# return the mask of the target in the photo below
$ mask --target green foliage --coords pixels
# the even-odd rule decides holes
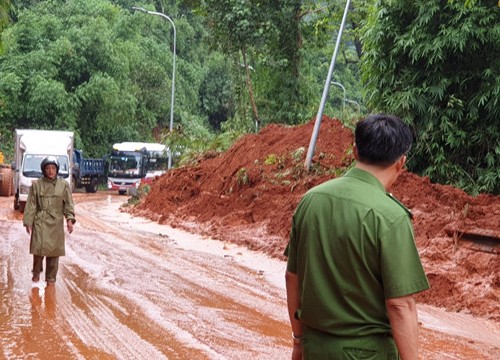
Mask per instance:
[[[221,124],[233,116],[235,107],[235,103],[234,92],[231,75],[230,64],[226,61],[222,55],[212,57],[208,62],[207,70],[200,87],[200,93],[199,95],[202,109],[207,116],[210,124],[213,129],[217,130],[221,130]]]
[[[141,184],[137,189],[133,188],[131,189],[130,194],[131,195],[128,199],[127,202],[122,204],[122,207],[126,207],[133,206],[139,204],[144,197],[149,193],[150,189],[150,185],[144,184],[146,185]]]
[[[213,48],[219,48],[232,60],[233,88],[236,98],[234,112],[239,121],[258,121],[262,126],[272,122],[297,123],[299,114],[305,102],[300,91],[300,8],[301,2],[297,0],[283,0],[272,2],[266,1],[210,0],[205,2],[203,9],[210,34],[210,40]]]
[[[239,169],[236,174],[236,181],[239,186],[243,186],[248,185],[249,181],[249,176],[246,168],[243,167]]]
[[[500,103],[500,9],[494,0],[477,1],[474,7],[465,7],[462,2],[437,2],[426,0],[409,2],[379,2],[372,8],[365,27],[364,38],[363,79],[365,83],[369,102],[374,110],[395,113],[413,125],[416,136],[416,144],[410,158],[409,167],[412,171],[429,176],[433,181],[458,186],[473,194],[481,192],[500,193]]]
[[[275,154],[269,154],[264,161],[264,164],[267,165],[274,165],[274,164],[278,163],[279,159],[277,155]]]
[[[12,5],[10,0],[0,0],[0,35],[3,30],[9,24],[10,20],[10,18],[9,13],[10,13],[12,9]],[[3,44],[0,36],[0,55],[3,51]]]
[[[301,148],[298,148],[291,153],[292,160],[296,163],[303,160],[305,158],[306,150],[304,147],[299,147]]]
[[[15,127],[57,129],[68,129],[76,131],[77,147],[84,149],[87,155],[99,157],[109,152],[113,143],[123,141],[156,141],[152,130],[168,128],[170,117],[173,63],[172,40],[172,27],[161,18],[141,13],[132,13],[104,0],[77,0],[69,2],[53,0],[41,2],[18,1],[17,22],[5,30],[2,37],[6,46],[6,52],[0,56],[0,121],[2,134],[10,134]],[[183,17],[174,20],[179,33],[177,41],[177,61],[174,112],[174,125],[188,129],[187,135],[202,138],[210,131],[206,120],[220,109],[214,106],[203,112],[198,101],[208,49],[203,43],[204,31],[200,19]],[[157,0],[154,5],[165,10],[165,3]],[[11,135],[5,147],[13,147]],[[220,67],[216,61],[211,61],[214,68]],[[217,57],[222,64],[223,58]]]
[[[122,15],[116,7],[101,1],[73,1],[62,6],[57,2],[42,3],[35,7],[36,12],[28,10],[21,12],[18,23],[12,29],[13,38],[24,39],[17,42],[17,55],[28,60],[40,52],[40,61],[27,63],[26,69],[32,73],[42,73],[29,79],[38,83],[37,77],[43,76],[48,77],[46,84],[54,84],[51,92],[46,92],[46,98],[37,95],[35,86],[23,95],[36,111],[27,112],[27,122],[36,127],[72,129],[78,132],[79,145],[91,156],[101,156],[109,151],[112,142],[125,140],[130,135],[137,139],[141,136],[135,124],[135,95],[126,78],[123,77],[123,61],[120,57],[121,39],[117,38],[115,31]],[[50,106],[50,98],[60,107]],[[9,55],[16,53],[13,46]],[[39,93],[44,94],[43,87]],[[58,94],[54,89],[60,89]]]
[[[465,7],[470,7],[475,6],[478,0],[447,0],[451,3],[461,2],[463,3]]]
[[[258,1],[224,0],[206,0],[204,6],[207,16],[207,20],[211,29],[213,38],[219,41],[219,46],[227,53],[231,53],[238,52],[244,47],[256,46],[263,43],[267,34],[274,28],[266,11],[265,1]]]
[[[206,2],[186,0],[177,3],[162,1],[97,0],[49,1],[18,0],[13,2],[17,10],[15,22],[1,34],[7,51],[0,59],[0,131],[7,134],[17,127],[72,129],[76,132],[77,145],[90,156],[103,156],[115,141],[165,141],[169,146],[181,148],[184,155],[198,151],[227,149],[233,141],[243,134],[258,129],[247,84],[253,84],[253,100],[261,125],[278,122],[293,124],[307,121],[316,113],[333,45],[331,41],[316,46],[318,38],[311,29],[324,19],[323,41],[338,24],[335,18],[340,2],[325,8],[312,1],[282,0],[275,2],[258,1],[246,2],[231,0]],[[169,134],[173,61],[173,27],[161,17],[130,11],[132,5],[170,14],[177,30],[174,132]],[[351,81],[354,67],[338,65],[338,78],[352,90]],[[335,93],[328,111],[338,109],[342,97]],[[246,55],[248,74],[242,66],[242,49]],[[9,143],[4,147],[12,148],[12,140],[8,135]],[[207,27],[212,33],[207,42]],[[217,52],[219,48],[225,51],[224,56]],[[344,59],[354,57],[349,53]]]
[[[293,124],[299,123],[298,115],[306,102],[302,95],[300,87],[301,67],[301,57],[300,53],[301,41],[301,16],[301,1],[293,0],[280,0],[282,1],[266,2],[269,21],[273,26],[268,32],[265,46],[257,51],[254,75],[256,82],[256,93],[261,116],[263,123],[278,122]]]
[[[315,1],[304,1],[302,13],[305,14],[301,25],[303,44],[301,51],[301,71],[300,88],[304,105],[301,109],[300,118],[304,120],[308,120],[316,116],[323,91],[332,56],[345,7],[345,1],[336,0],[325,3],[319,3]],[[365,112],[362,99],[361,82],[358,74],[361,52],[361,44],[359,36],[359,27],[362,19],[366,17],[367,6],[365,1],[353,0],[351,5],[342,37],[325,107],[324,114],[337,118],[347,125],[357,121]],[[337,85],[332,82],[340,83],[346,91]]]

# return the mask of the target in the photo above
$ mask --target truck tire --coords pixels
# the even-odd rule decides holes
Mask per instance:
[[[7,197],[11,195],[12,179],[12,174],[11,169],[7,168],[2,168],[1,171],[2,176],[0,177],[2,180],[0,186],[0,196],[4,196]]]
[[[20,209],[20,205],[19,198],[18,196],[15,196],[14,201],[14,206],[13,204],[14,210],[18,210]]]
[[[71,191],[72,193],[76,191],[77,189],[77,181],[75,177],[73,175],[71,182]]]
[[[90,184],[85,186],[87,194],[88,193],[96,193],[98,189],[98,182],[97,178],[92,178],[90,182]]]

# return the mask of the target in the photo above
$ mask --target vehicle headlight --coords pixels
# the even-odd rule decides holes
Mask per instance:
[[[25,185],[21,185],[20,188],[20,193],[23,194],[28,194],[30,189],[30,186]]]

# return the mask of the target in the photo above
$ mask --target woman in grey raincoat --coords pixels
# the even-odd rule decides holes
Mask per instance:
[[[33,183],[30,189],[25,208],[23,220],[27,233],[31,235],[30,248],[30,254],[33,254],[33,275],[32,280],[37,283],[40,279],[40,274],[43,270],[43,259],[46,258],[46,266],[45,279],[48,286],[55,283],[58,270],[59,257],[65,255],[64,217],[67,222],[67,230],[71,235],[75,221],[74,206],[70,187],[66,181],[57,177],[59,170],[59,164],[56,157],[50,156],[43,159],[41,166],[43,177]]]

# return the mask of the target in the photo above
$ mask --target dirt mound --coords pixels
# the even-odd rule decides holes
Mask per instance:
[[[237,244],[283,259],[283,251],[288,241],[291,217],[300,198],[311,187],[342,174],[354,161],[351,152],[353,140],[352,131],[337,121],[324,116],[317,142],[311,172],[304,172],[303,166],[314,124],[313,120],[300,126],[269,125],[258,133],[244,136],[224,153],[205,154],[196,165],[178,168],[157,179],[143,201],[129,211],[162,223]],[[405,172],[400,176],[392,191],[413,213],[417,244],[432,288],[418,296],[419,301],[453,310],[466,312],[500,321],[500,267],[499,256],[494,247],[479,246],[462,235],[469,230],[487,229],[489,234],[500,234],[500,197],[488,195],[473,197],[456,188],[431,183],[428,178]]]

